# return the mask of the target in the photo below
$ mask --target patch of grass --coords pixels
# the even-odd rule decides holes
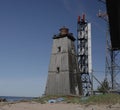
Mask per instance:
[[[63,98],[65,100],[61,102],[70,103],[80,103],[80,97],[68,95],[69,96],[49,96],[39,97],[32,100],[40,103],[45,103],[49,101],[47,100],[54,99],[56,100],[58,98]]]
[[[80,97],[76,96],[66,96],[62,97],[64,98],[66,103],[76,103],[76,104],[80,103]]]
[[[39,103],[42,103],[43,104],[48,102],[48,100],[53,99],[62,98],[65,100],[61,102],[67,103],[71,103],[82,104],[113,104],[120,103],[120,95],[118,94],[100,94],[102,95],[98,95],[87,97],[81,97],[69,95],[67,96],[49,96],[39,97],[35,99],[32,100],[35,101]]]
[[[34,98],[33,101],[43,104],[48,102],[48,100],[52,99],[56,99],[61,96],[44,96],[42,97]]]
[[[101,94],[103,95],[91,96],[86,100],[86,103],[90,103],[99,104],[113,104],[120,103],[120,95],[118,94]]]

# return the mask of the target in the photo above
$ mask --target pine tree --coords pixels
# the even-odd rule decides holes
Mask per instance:
[[[97,90],[101,92],[106,93],[109,91],[110,87],[108,82],[105,78],[104,81],[100,84],[102,85],[98,86]]]

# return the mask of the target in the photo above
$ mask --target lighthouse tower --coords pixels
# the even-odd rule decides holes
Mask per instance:
[[[60,33],[58,35],[54,35],[53,40],[52,52],[51,55],[49,67],[48,76],[46,87],[45,94],[48,95],[64,95],[75,94],[79,94],[78,84],[77,71],[78,71],[77,66],[77,58],[75,49],[75,45],[74,44],[75,38],[74,38],[72,33],[69,33],[69,29],[65,27],[64,27],[60,29]]]

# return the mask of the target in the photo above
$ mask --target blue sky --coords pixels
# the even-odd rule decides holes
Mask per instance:
[[[104,72],[96,72],[99,71],[104,71],[105,67],[105,45],[106,29],[106,25],[105,21],[97,17],[98,10],[101,9],[104,11],[104,5],[96,0],[38,0],[0,0],[0,95],[15,96],[39,96],[43,94],[45,87],[48,73],[48,69],[50,58],[52,43],[52,39],[53,35],[59,33],[59,29],[63,26],[69,27],[69,30],[74,34],[75,38],[77,34],[77,17],[83,13],[85,13],[88,21],[91,22],[92,28],[92,55],[93,68],[95,72],[95,76],[102,80],[104,76]]]

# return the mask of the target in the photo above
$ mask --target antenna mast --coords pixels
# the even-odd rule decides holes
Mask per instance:
[[[77,49],[78,65],[79,70],[80,74],[79,72],[80,75],[81,83],[80,85],[82,88],[80,92],[80,94],[85,96],[86,95],[90,95],[90,91],[92,90],[92,85],[90,75],[92,72],[92,66],[91,51],[91,24],[87,22],[85,18],[85,14],[83,14],[81,19],[80,15],[78,18],[77,27]]]

